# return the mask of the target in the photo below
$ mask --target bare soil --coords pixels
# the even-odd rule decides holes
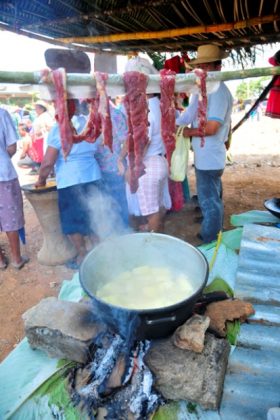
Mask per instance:
[[[248,121],[237,130],[233,137],[231,152],[233,164],[227,165],[223,177],[225,212],[225,229],[231,229],[230,216],[254,209],[264,210],[263,201],[268,198],[280,196],[279,186],[280,158],[279,154],[280,146],[280,120],[275,120],[262,116],[260,121]],[[10,267],[0,273],[0,361],[4,359],[24,336],[23,322],[21,317],[24,312],[45,297],[58,295],[63,280],[71,280],[74,272],[63,266],[51,267],[40,265],[37,260],[37,254],[42,244],[43,237],[41,228],[33,209],[25,198],[24,205],[26,223],[27,249],[22,252],[29,254],[31,261],[22,270],[18,271]],[[182,211],[168,214],[166,219],[165,233],[179,237],[195,245],[199,243],[196,235],[199,230],[199,225],[192,220],[197,216],[193,204],[187,203]],[[36,177],[28,175],[29,169],[21,169],[19,174],[21,185],[35,182]],[[195,194],[195,186],[194,171],[190,161],[189,178],[191,194]],[[9,255],[7,240],[5,234],[0,233],[0,243]],[[242,115],[233,114],[233,122],[238,121]]]

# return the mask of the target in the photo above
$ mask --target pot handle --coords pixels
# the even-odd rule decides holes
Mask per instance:
[[[148,326],[162,324],[162,323],[171,322],[175,322],[176,320],[177,319],[175,314],[172,314],[172,315],[155,319],[150,319],[146,317],[145,320],[145,321]]]

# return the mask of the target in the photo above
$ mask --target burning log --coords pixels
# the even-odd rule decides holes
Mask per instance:
[[[159,394],[153,391],[153,375],[144,363],[144,357],[150,345],[150,341],[138,342],[134,349],[128,348],[126,341],[118,335],[113,335],[108,332],[100,336],[96,343],[96,350],[93,356],[93,361],[83,369],[79,368],[69,376],[70,392],[73,403],[86,411],[89,416],[98,414],[102,418],[109,420],[134,418],[143,420],[148,419],[149,416],[163,401]]]

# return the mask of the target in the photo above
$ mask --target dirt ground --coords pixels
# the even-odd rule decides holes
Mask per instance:
[[[263,201],[268,198],[280,196],[279,188],[280,146],[280,120],[275,120],[262,116],[260,120],[248,121],[236,131],[233,137],[231,150],[232,164],[227,165],[223,177],[225,212],[225,229],[230,229],[230,216],[254,209],[264,210]],[[71,280],[74,272],[62,266],[53,267],[40,265],[37,260],[37,254],[42,244],[43,237],[41,228],[33,209],[24,197],[24,205],[26,224],[27,249],[22,252],[29,254],[31,261],[22,270],[17,271],[9,267],[6,271],[0,271],[0,361],[4,359],[24,336],[23,322],[21,317],[24,312],[45,297],[58,295],[63,280]],[[177,213],[171,213],[166,217],[165,233],[179,237],[195,245],[199,244],[196,238],[200,226],[193,220],[196,215],[193,204],[187,203],[183,210]],[[32,183],[37,178],[28,174],[28,169],[18,171],[21,185]],[[191,195],[195,193],[195,187],[194,170],[190,160],[189,180]],[[1,232],[0,237],[0,243],[9,254],[6,236]],[[240,119],[242,115],[233,114],[233,124]]]

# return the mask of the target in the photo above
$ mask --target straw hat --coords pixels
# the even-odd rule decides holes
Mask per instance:
[[[153,74],[157,74],[159,73],[157,69],[145,58],[137,56],[136,57],[130,58],[126,64],[125,68],[125,72],[133,71],[137,71],[143,73],[147,75]]]
[[[198,47],[197,52],[197,58],[192,60],[187,64],[191,66],[198,64],[204,63],[208,63],[218,61],[228,57],[228,53],[220,49],[218,46],[210,44],[206,44],[208,45],[202,45]]]
[[[40,106],[44,108],[46,112],[48,109],[48,105],[45,101],[41,100],[39,100],[33,105],[36,106]]]

